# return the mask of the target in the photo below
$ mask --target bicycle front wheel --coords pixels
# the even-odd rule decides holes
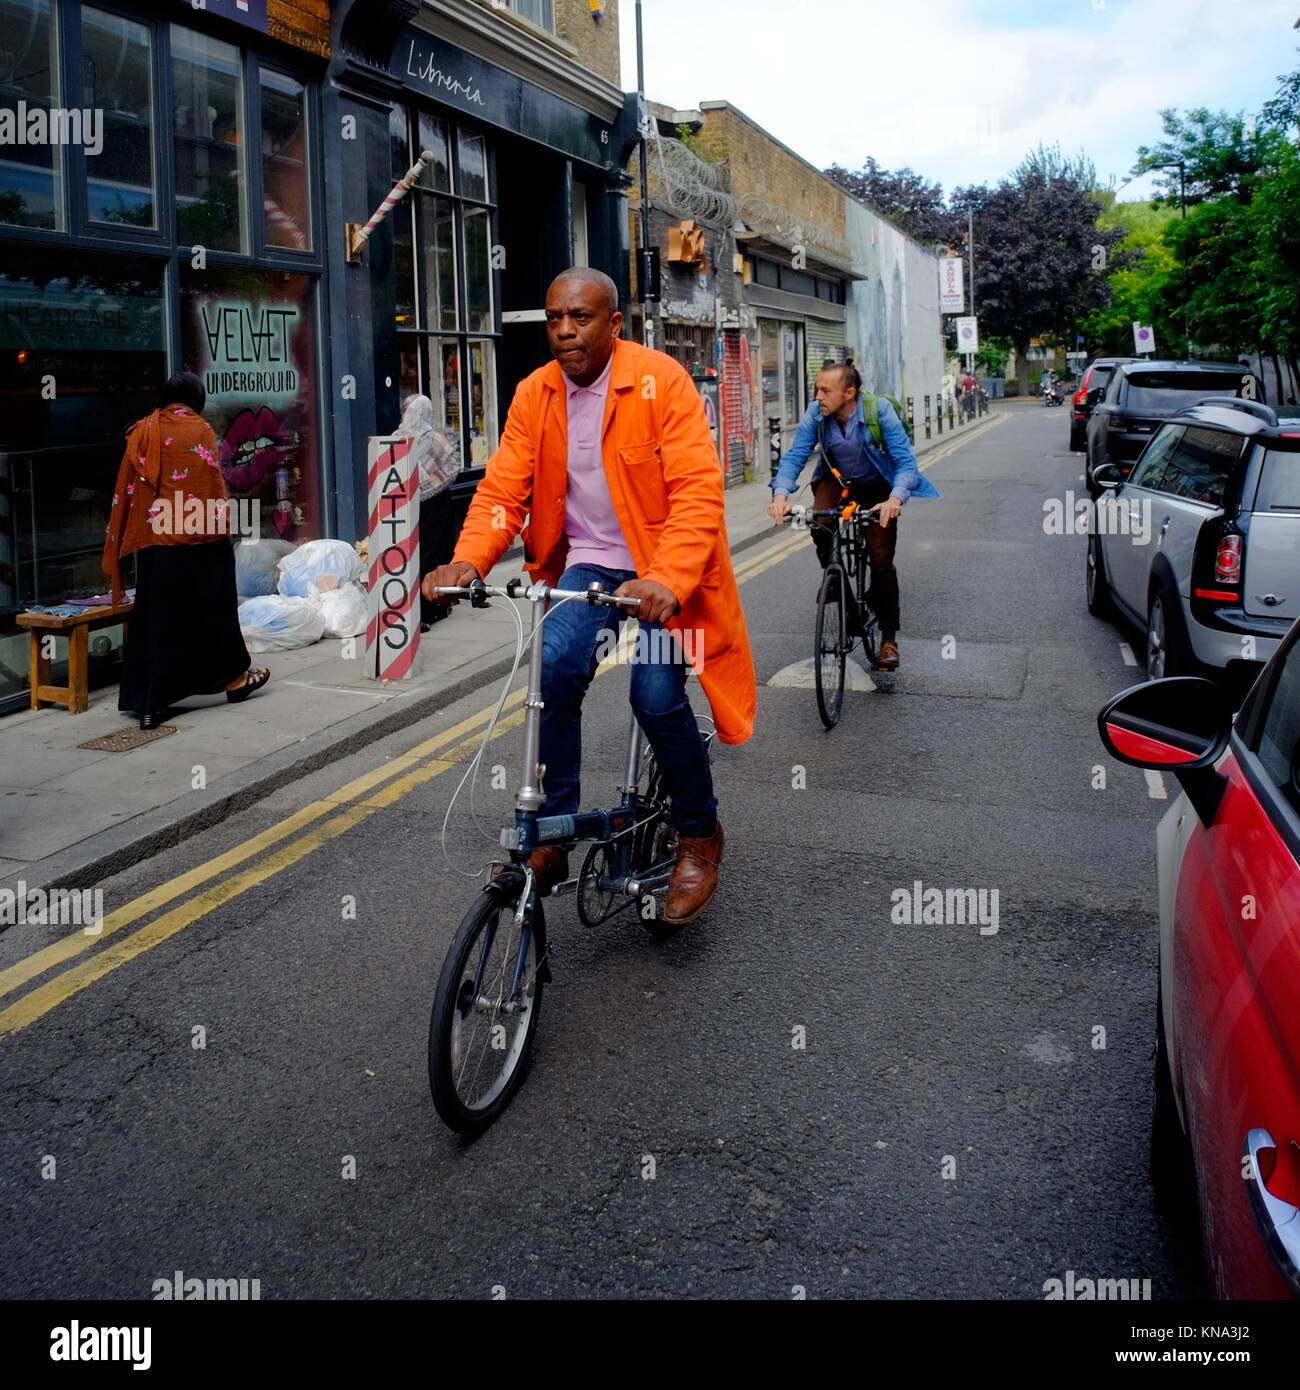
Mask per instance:
[[[847,649],[845,630],[843,573],[832,565],[825,571],[818,599],[816,620],[814,666],[818,707],[821,720],[828,729],[834,727],[842,709]]]
[[[519,927],[513,920],[518,899],[498,890],[485,890],[463,920],[442,967],[431,1018],[428,1046],[429,1081],[436,1112],[450,1128],[465,1135],[480,1132],[500,1116],[523,1080],[539,1017],[544,979],[545,927],[540,900]]]

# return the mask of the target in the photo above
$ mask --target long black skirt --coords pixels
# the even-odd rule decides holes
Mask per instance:
[[[124,672],[119,695],[119,710],[140,717],[149,714],[160,715],[170,706],[190,696],[220,693],[250,667],[250,658],[238,625],[234,550],[228,539],[202,543],[149,546],[136,553],[136,595],[128,629]]]

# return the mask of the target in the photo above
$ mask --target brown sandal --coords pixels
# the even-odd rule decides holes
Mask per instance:
[[[249,668],[241,685],[232,689],[227,689],[226,694],[228,701],[232,703],[240,703],[264,686],[270,680],[270,671],[266,668]]]

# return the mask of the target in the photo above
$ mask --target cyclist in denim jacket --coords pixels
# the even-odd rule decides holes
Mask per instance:
[[[920,473],[909,437],[891,403],[883,397],[877,399],[883,447],[877,447],[870,433],[860,395],[862,378],[850,362],[827,366],[817,377],[815,399],[800,422],[793,445],[783,456],[770,486],[774,494],[768,512],[779,522],[790,509],[789,495],[815,446],[822,454],[812,480],[814,509],[834,507],[847,488],[849,497],[878,515],[880,524],[866,530],[871,576],[870,599],[882,633],[877,665],[885,670],[898,667],[899,592],[894,559],[897,536],[897,519],[910,496],[938,498],[940,492]],[[812,538],[823,569],[828,562],[831,544],[828,529],[818,522],[812,529]]]

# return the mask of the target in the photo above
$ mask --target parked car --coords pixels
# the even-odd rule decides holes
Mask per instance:
[[[1113,699],[1099,715],[1100,736],[1112,756],[1135,766],[1172,773],[1183,788],[1156,830],[1160,941],[1155,1023],[1155,1084],[1150,1165],[1157,1198],[1177,1237],[1196,1230],[1197,1215],[1210,1286],[1219,1297],[1248,1299],[1300,1297],[1300,627],[1297,623],[1264,669],[1234,722],[1217,686],[1197,678],[1164,679],[1135,687]]]
[[[1085,369],[1078,388],[1073,395],[1069,441],[1070,451],[1081,451],[1085,449],[1087,422],[1093,407],[1088,398],[1091,390],[1103,390],[1118,365],[1139,360],[1134,357],[1096,357]]]
[[[1203,673],[1205,667],[1226,674],[1229,684],[1243,691],[1300,613],[1300,420],[1278,420],[1271,408],[1256,402],[1227,397],[1193,407],[1163,423],[1126,479],[1121,465],[1112,462],[1092,471],[1099,498],[1087,546],[1086,587],[1088,610],[1098,617],[1119,615],[1142,627],[1146,634],[1146,667],[1150,678]]]
[[[1127,472],[1162,422],[1199,401],[1212,396],[1233,396],[1263,401],[1262,381],[1243,365],[1227,363],[1162,361],[1136,361],[1116,366],[1104,388],[1092,387],[1087,395],[1093,406],[1086,427],[1087,472],[1109,463],[1117,463]]]

